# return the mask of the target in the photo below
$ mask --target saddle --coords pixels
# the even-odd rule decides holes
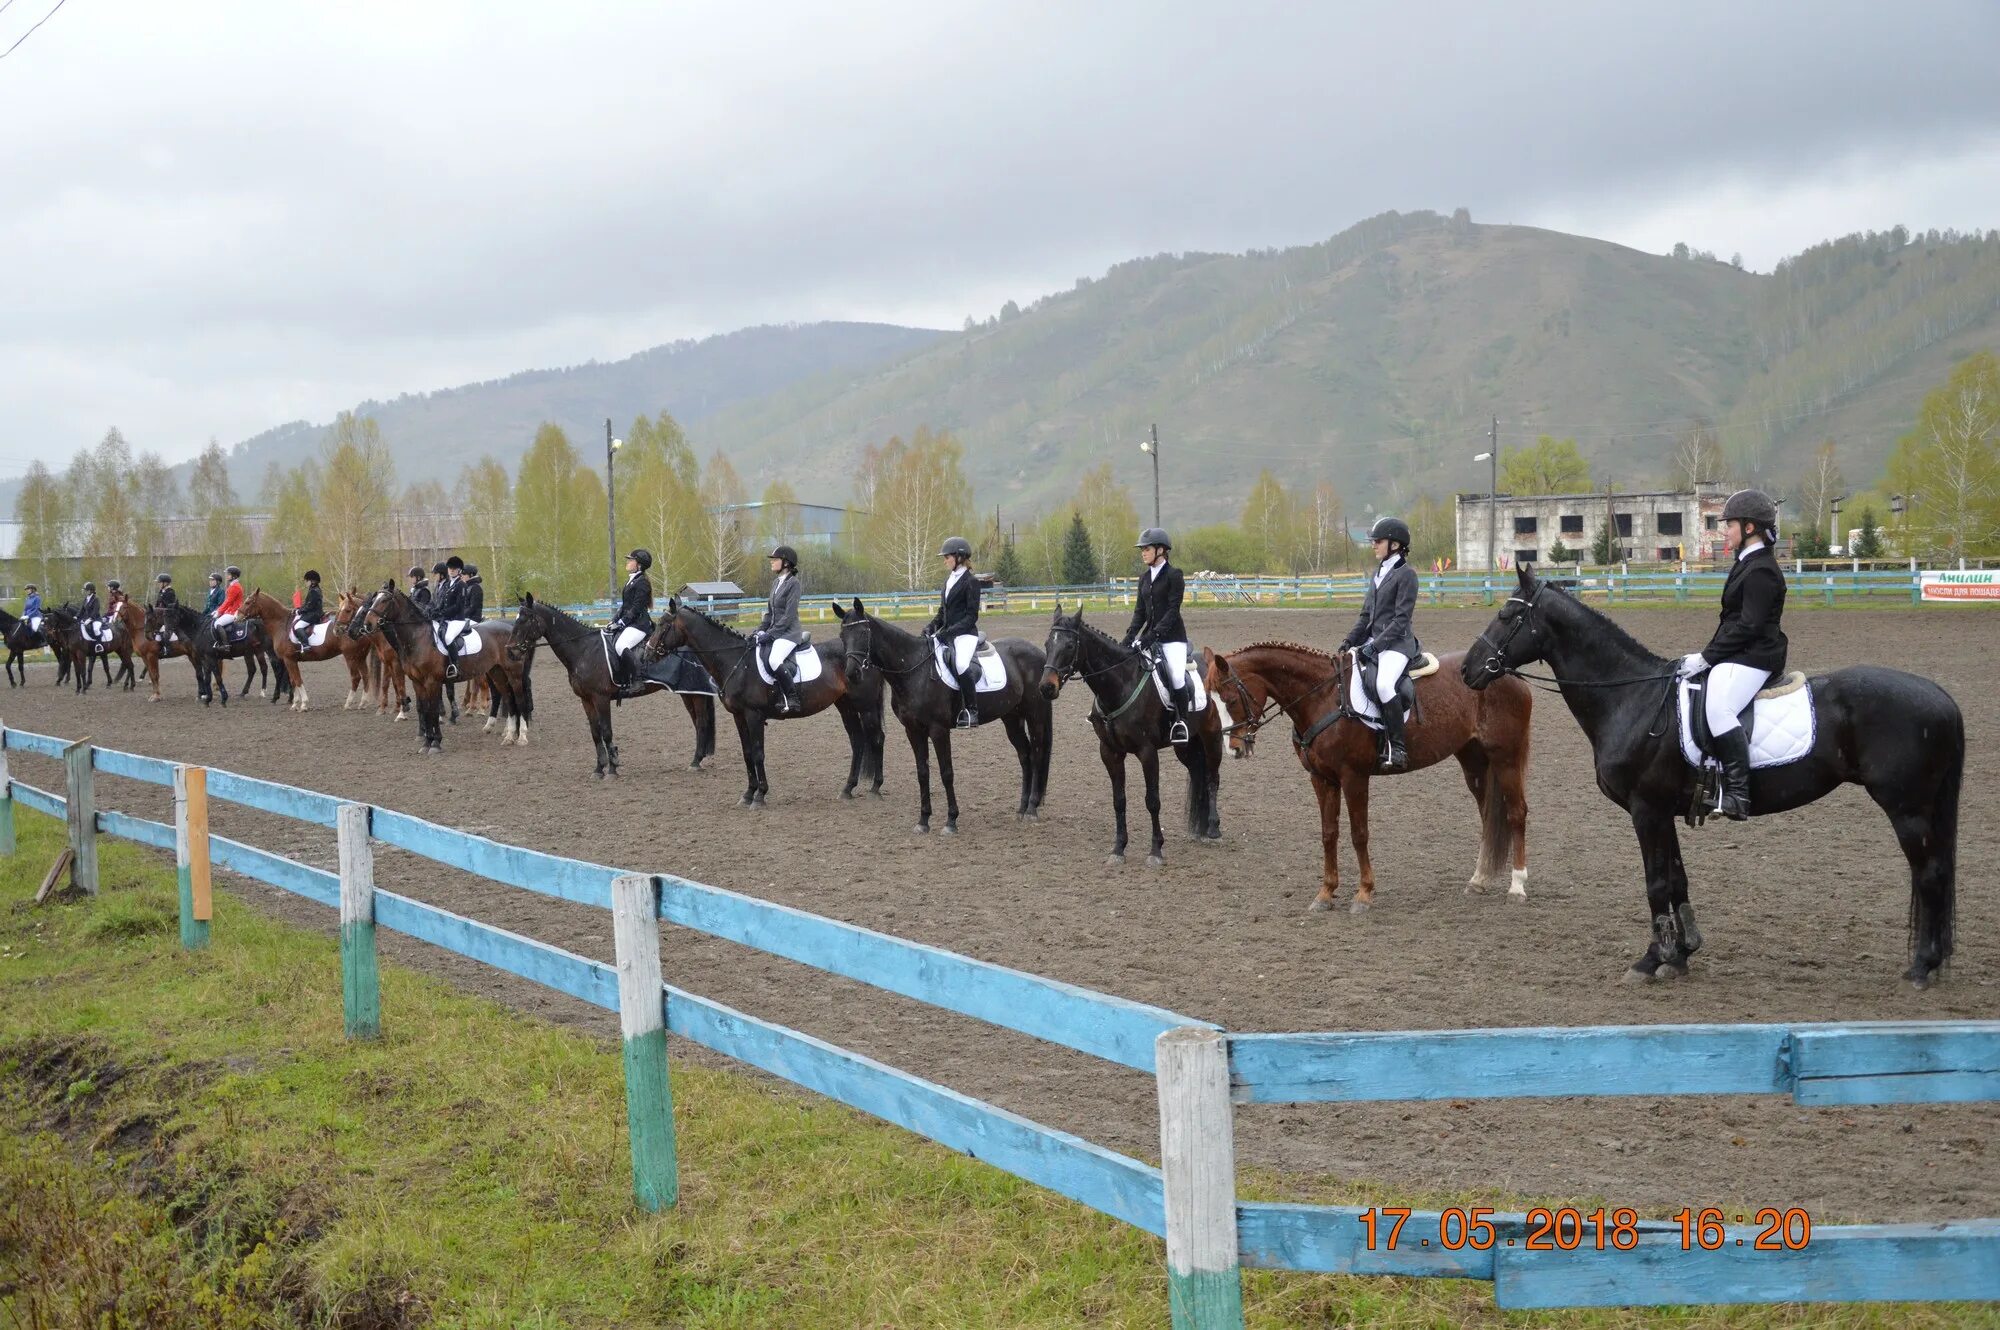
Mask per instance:
[[[997,692],[1006,687],[1005,666],[993,644],[982,636],[974,653],[973,664],[978,673],[975,689],[977,693]],[[951,667],[954,662],[950,643],[941,638],[933,640],[933,653],[939,679],[956,692],[959,680]]]
[[[808,641],[797,646],[789,658],[796,666],[796,681],[801,687],[820,678],[823,671],[823,660],[817,647],[811,643],[808,636]],[[761,644],[752,652],[759,676],[766,685],[774,685],[776,680],[767,662],[768,644]]]
[[[1784,766],[1802,759],[1812,752],[1817,736],[1817,709],[1809,683],[1802,672],[1794,671],[1758,693],[1738,717],[1749,744],[1750,766],[1753,770]],[[1676,694],[1680,745],[1690,771],[1692,789],[1685,821],[1697,827],[1713,812],[1720,787],[1721,765],[1715,755],[1704,703],[1706,675],[1680,681]]]
[[[1682,712],[1688,724],[1694,744],[1701,755],[1712,759],[1716,757],[1705,705],[1705,676],[1683,681],[1681,691]],[[1758,692],[1739,714],[1739,722],[1751,747],[1754,767],[1758,748],[1758,704],[1789,696],[1807,687],[1806,675],[1799,671],[1790,671],[1776,683]]]

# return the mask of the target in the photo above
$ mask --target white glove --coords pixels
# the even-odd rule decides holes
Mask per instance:
[[[1681,659],[1677,666],[1676,675],[1680,678],[1691,678],[1707,671],[1711,667],[1701,653],[1691,653]]]

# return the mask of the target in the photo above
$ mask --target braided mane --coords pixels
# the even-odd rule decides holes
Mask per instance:
[[[1317,657],[1332,662],[1338,659],[1336,654],[1319,648],[1281,640],[1264,640],[1251,643],[1240,649],[1244,651],[1261,648],[1270,648],[1293,651]]]
[[[686,601],[678,602],[680,610],[690,614],[739,641],[749,641],[748,636],[728,624],[715,619]]]

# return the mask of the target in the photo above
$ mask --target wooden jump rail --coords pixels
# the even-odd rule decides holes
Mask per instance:
[[[666,1031],[898,1125],[1166,1239],[1172,1323],[1183,1330],[1241,1327],[1241,1267],[1491,1280],[1499,1307],[2000,1299],[2000,1220],[1813,1227],[1809,1239],[1765,1250],[1758,1227],[1632,1219],[1605,1242],[1585,1240],[1584,1219],[1465,1210],[1399,1211],[1402,1242],[1391,1237],[1379,1208],[1239,1202],[1235,1191],[1234,1104],[1616,1095],[1787,1094],[1802,1106],[2000,1101],[2000,1021],[1656,1026],[1302,1034],[1230,1034],[1208,1023],[665,874],[636,874],[492,841],[405,815],[275,783],[0,727],[0,851],[14,851],[14,803],[68,821],[72,848],[91,857],[98,832],[173,852],[179,876],[184,947],[207,946],[210,863],[339,910],[347,1034],[372,1039],[381,1027],[375,932],[384,927],[621,1014],[635,1200],[648,1211],[675,1205],[678,1189]],[[1154,1075],[1161,1111],[1161,1169],[661,981],[658,923],[665,920]],[[500,883],[612,911],[615,966],[376,888],[373,844],[383,843]],[[329,873],[207,831],[208,797],[336,830],[341,872]],[[95,807],[91,772],[172,788],[175,826]],[[6,759],[14,751],[67,761],[68,791],[61,797],[12,778]]]

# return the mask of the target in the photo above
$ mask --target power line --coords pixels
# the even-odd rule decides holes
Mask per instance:
[[[53,8],[25,32],[5,51],[0,53],[0,59],[4,59],[11,54],[62,7],[66,0],[58,0]],[[4,12],[6,5],[0,5],[0,12]],[[14,0],[7,0],[7,5],[11,4]]]

